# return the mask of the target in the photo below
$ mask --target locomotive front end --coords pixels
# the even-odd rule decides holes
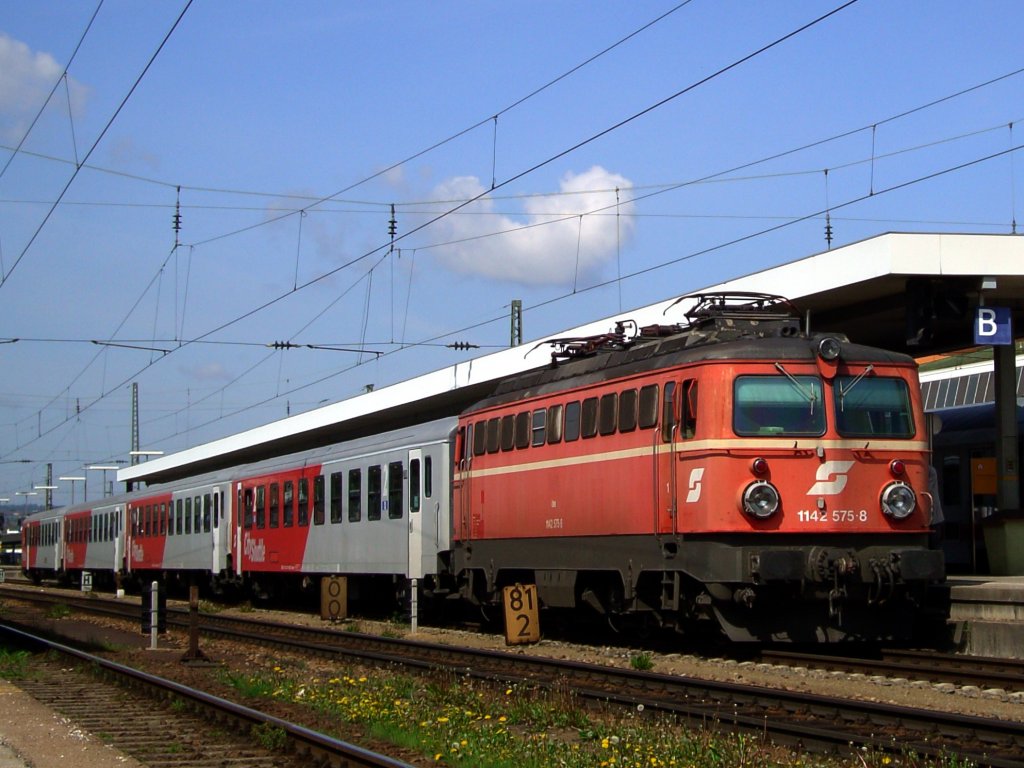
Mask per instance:
[[[734,488],[733,504],[723,504],[709,496],[702,504],[682,505],[681,520],[691,520],[690,533],[721,534],[707,545],[731,556],[710,558],[701,579],[707,584],[711,610],[728,635],[736,640],[892,640],[907,636],[931,585],[944,579],[943,554],[927,547],[933,499],[928,488],[928,446],[915,369],[906,359],[830,336],[819,339],[793,339],[777,345],[780,356],[774,360],[744,362],[719,368],[720,387],[732,389],[731,407],[722,411],[722,440],[719,445],[680,454],[681,469],[691,477],[696,469],[703,484]]]

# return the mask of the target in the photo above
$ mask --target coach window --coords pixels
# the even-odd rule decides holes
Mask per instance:
[[[593,438],[597,433],[598,411],[598,401],[596,397],[584,399],[582,406],[581,433],[583,438]]]
[[[184,510],[185,534],[191,534],[192,530],[192,498],[187,496],[184,500]],[[246,527],[252,527],[252,489],[246,490],[247,496],[247,516]]]
[[[428,455],[424,460],[424,495],[427,499],[432,497],[432,457]]]
[[[403,474],[404,470],[402,462],[390,462],[388,466],[388,515],[389,519],[397,519],[403,517],[404,513],[403,504]]]
[[[167,531],[167,509],[165,503],[160,503],[160,535],[166,535]]]
[[[483,455],[486,451],[486,422],[481,421],[476,423],[473,432],[473,454],[476,456]]]
[[[602,396],[600,400],[599,425],[599,431],[601,435],[606,435],[613,434],[616,429],[617,401],[617,393],[609,393]]]
[[[629,432],[635,430],[637,422],[637,389],[628,389],[621,392],[619,397],[618,420],[618,428],[620,432]]]
[[[283,523],[284,527],[292,527],[294,520],[294,486],[293,481],[285,481],[283,485]]]
[[[368,467],[367,500],[367,519],[371,521],[380,520],[381,516],[382,488],[382,468],[378,465]]]
[[[496,417],[487,420],[486,435],[487,453],[497,453],[500,448],[500,419]]]
[[[348,476],[348,518],[350,522],[358,522],[361,518],[361,469],[349,469]]]
[[[645,386],[640,389],[638,411],[638,424],[641,429],[646,429],[653,428],[657,424],[659,388],[657,384],[654,384]]]
[[[330,520],[332,524],[342,523],[342,493],[343,477],[341,471],[331,473],[330,480]]]
[[[307,527],[309,523],[308,502],[309,504],[308,478],[300,478],[298,486],[298,525],[301,527]]]
[[[531,445],[535,447],[544,445],[545,441],[547,412],[544,408],[533,410],[531,429]]]
[[[673,440],[676,422],[675,395],[676,383],[671,381],[665,383],[662,405],[662,442],[670,442]]]
[[[175,503],[173,499],[168,504],[168,528],[167,530],[168,536],[175,536]]]
[[[152,505],[147,504],[145,508],[145,531],[144,535],[149,536],[154,535],[155,529],[153,518],[153,510]],[[79,526],[79,541],[81,538],[81,526]]]
[[[417,513],[420,509],[421,501],[419,492],[420,488],[420,459],[412,459],[410,462],[409,479],[410,489],[410,513]]]
[[[257,529],[264,529],[266,526],[266,488],[262,485],[256,486],[255,509],[255,524]]]
[[[202,497],[198,496],[194,496],[194,533],[200,533],[202,524]]]
[[[511,451],[515,446],[515,416],[511,414],[501,417],[500,426],[500,447],[502,451]]]
[[[566,442],[576,441],[580,436],[581,424],[581,405],[579,401],[573,401],[566,404],[565,409],[565,417],[564,438]]]
[[[183,500],[180,498],[175,501],[176,507],[176,528],[179,535],[183,533]],[[251,527],[251,519],[250,517],[246,527]]]
[[[317,475],[314,479],[314,490],[313,503],[314,507],[313,514],[313,519],[314,525],[323,525],[325,521],[325,479],[323,475]]]
[[[211,494],[204,494],[203,515],[203,528],[204,532],[211,532]]]
[[[279,483],[273,481],[269,486],[269,524],[270,528],[279,528],[280,514]]]
[[[555,444],[561,442],[562,437],[563,409],[562,404],[554,405],[547,409],[547,444]]]

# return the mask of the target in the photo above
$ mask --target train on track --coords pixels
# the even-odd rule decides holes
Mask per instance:
[[[23,526],[23,568],[28,576],[130,580],[178,580],[264,595],[317,587],[322,576],[346,575],[352,598],[405,600],[414,590],[421,606],[440,601],[488,608],[498,605],[504,585],[535,583],[543,608],[594,615],[624,629],[639,625],[722,635],[734,641],[898,640],[907,636],[926,603],[930,587],[945,578],[942,553],[929,548],[929,448],[915,362],[905,355],[852,343],[839,333],[810,334],[790,303],[779,296],[746,293],[693,295],[683,323],[639,328],[625,320],[604,336],[551,340],[551,364],[505,378],[487,397],[456,414],[34,515]]]

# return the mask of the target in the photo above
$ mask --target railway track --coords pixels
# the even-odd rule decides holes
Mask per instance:
[[[928,651],[885,649],[878,660],[817,653],[803,653],[771,650],[760,653],[760,660],[765,663],[857,674],[870,677],[881,676],[892,679],[919,680],[977,690],[991,690],[1024,694],[1024,660],[982,657],[967,657]]]
[[[580,699],[672,715],[681,721],[766,735],[777,743],[817,751],[841,752],[864,747],[893,752],[912,751],[928,757],[955,754],[985,767],[1008,768],[1024,766],[1024,725],[1018,722],[870,702],[748,685],[659,674],[518,654],[465,648],[219,615],[201,615],[200,629],[204,636],[219,636],[242,642],[269,644],[297,653],[352,658],[371,664],[394,664],[430,671],[442,670],[498,682],[572,690]],[[73,607],[138,620],[139,606],[108,600],[56,597],[51,599]],[[186,612],[168,609],[168,623],[185,627],[189,620]]]
[[[18,687],[151,768],[206,768],[213,765],[222,768],[307,768],[311,765],[335,768],[412,768],[409,764],[330,737],[298,725],[225,700],[196,689],[134,669],[39,636],[9,623],[0,623],[0,632],[8,642],[50,652],[33,660],[33,675],[18,680]]]

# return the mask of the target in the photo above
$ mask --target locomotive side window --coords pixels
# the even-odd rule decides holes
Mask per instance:
[[[313,521],[314,525],[323,525],[325,521],[325,479],[323,475],[317,475],[314,479],[313,506]]]
[[[642,387],[639,394],[638,415],[638,426],[643,429],[653,428],[657,423],[659,388],[657,384],[653,384]]]
[[[343,476],[341,471],[331,473],[330,482],[330,519],[332,524],[341,523],[343,510],[342,501],[342,494]]]
[[[675,426],[675,382],[670,382],[665,383],[664,392],[664,396],[662,404],[662,442],[672,442]]]
[[[524,449],[530,447],[531,423],[531,415],[529,411],[525,411],[516,414],[515,431],[515,443],[517,449]]]
[[[636,428],[637,420],[637,389],[628,389],[621,392],[619,398],[619,410],[618,419],[620,432],[627,432],[632,431]]]
[[[532,446],[542,446],[545,442],[546,420],[546,409],[541,408],[534,411],[532,417]]]
[[[380,465],[375,465],[368,468],[367,498],[367,519],[371,521],[380,520],[381,516],[382,486],[382,470]],[[492,420],[497,424],[497,419]]]
[[[833,385],[833,392],[837,429],[841,435],[848,436],[868,437],[872,436],[913,437],[914,427],[907,384],[903,379],[892,377],[837,376]]]
[[[397,462],[390,462],[388,466],[388,515],[389,519],[397,519],[403,517],[404,512],[403,507],[403,463],[399,461]]]
[[[573,401],[566,404],[565,409],[564,438],[567,443],[579,439],[581,428],[581,405],[579,401]]]
[[[692,439],[696,433],[698,382],[694,379],[688,379],[683,382],[683,390],[681,406],[681,437],[684,439]]]
[[[598,402],[596,397],[584,399],[582,406],[581,435],[585,438],[593,438],[597,433]]]
[[[289,480],[284,482],[283,489],[283,523],[284,527],[292,527],[294,522],[294,482]]]
[[[348,518],[350,522],[358,522],[361,518],[361,469],[350,469],[348,475],[348,496],[349,500],[348,511]]]
[[[486,452],[486,422],[481,421],[476,423],[473,436],[473,454],[477,456],[482,455]]]
[[[277,528],[279,525],[280,510],[279,491],[279,484],[273,481],[269,487],[269,523],[271,528]]]
[[[497,453],[500,447],[500,419],[496,417],[487,420],[486,433],[486,444],[488,453]]]
[[[298,488],[298,524],[301,528],[309,526],[309,493],[308,478],[300,478]]]
[[[599,413],[599,431],[601,435],[606,435],[613,434],[616,429],[617,403],[617,393],[609,393],[602,396],[600,400]]]
[[[547,411],[547,444],[555,444],[561,442],[562,436],[563,405],[559,404],[550,407]]]
[[[515,446],[515,415],[509,414],[501,417],[500,428],[500,447],[502,451],[511,451]]]
[[[736,434],[780,436],[789,435],[820,435],[824,433],[825,425],[821,380],[814,376],[762,375],[738,376],[734,383],[733,423]]]

